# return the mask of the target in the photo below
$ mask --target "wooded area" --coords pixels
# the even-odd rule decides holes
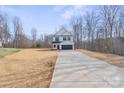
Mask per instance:
[[[9,19],[8,15],[3,12],[0,12],[0,42],[2,42],[3,47],[6,48],[27,48],[34,47],[32,48],[39,47],[50,47],[50,43],[48,42],[49,40],[50,35],[42,35],[42,33],[40,38],[37,37],[37,29],[33,27],[32,26],[31,32],[31,36],[26,35],[23,29],[23,28],[20,18],[16,16],[14,17],[13,22],[10,22],[13,24],[12,29],[13,27],[13,31],[10,31],[10,28]]]
[[[76,17],[72,18],[71,23],[71,25],[73,29],[74,35],[75,47],[79,49],[79,48],[83,48],[88,50],[104,52],[114,53],[117,54],[124,55],[124,6],[110,5],[106,5],[104,6],[98,6],[98,8],[97,12],[95,11],[89,11],[84,14],[84,16]]]
[[[78,16],[74,17],[70,20],[70,24],[73,32],[75,45],[75,48],[82,48],[94,51],[106,52],[113,53],[117,54],[124,55],[124,6],[110,5],[107,5],[103,6],[95,6],[99,9],[95,9],[91,11],[86,11],[82,16]],[[40,37],[37,36],[38,32],[36,28],[32,27],[31,32],[31,36],[26,35],[25,31],[23,29],[23,25],[19,17],[14,17],[13,22],[11,22],[13,25],[13,30],[15,30],[11,32],[9,27],[9,21],[8,23],[9,18],[8,15],[2,12],[0,12],[0,41],[2,42],[3,46],[4,47],[23,48],[27,48],[34,47],[32,48],[39,47],[51,47],[51,45],[52,35],[45,35],[41,34]]]

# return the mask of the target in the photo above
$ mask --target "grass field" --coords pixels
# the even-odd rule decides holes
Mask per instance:
[[[21,88],[30,87],[49,87],[52,77],[52,75],[54,67],[58,53],[57,51],[52,51],[48,49],[25,49],[18,52],[14,53],[10,55],[6,56],[2,58],[0,58],[0,87],[17,87]]]
[[[79,51],[83,53],[88,55],[89,56],[94,57],[98,59],[102,60],[110,64],[120,67],[124,68],[124,56],[121,56],[113,54],[106,53],[94,52],[86,50],[80,49],[76,50]]]
[[[18,52],[22,49],[10,48],[0,48],[0,58],[5,56],[8,55],[12,54],[13,53]]]

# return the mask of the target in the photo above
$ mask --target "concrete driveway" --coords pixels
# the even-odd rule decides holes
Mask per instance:
[[[52,88],[58,88],[56,87],[65,88],[83,88],[87,87],[90,88],[96,88],[113,87],[124,87],[124,69],[120,68],[99,60],[88,56],[79,52],[71,50],[66,50],[68,51],[60,51],[54,71],[52,80],[50,86]]]

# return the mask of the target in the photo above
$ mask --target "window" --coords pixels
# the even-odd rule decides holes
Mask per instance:
[[[66,40],[66,37],[63,37],[63,40]]]
[[[57,37],[56,36],[55,41],[59,41],[59,38]]]
[[[57,45],[54,45],[54,49],[56,46]]]
[[[70,37],[68,37],[68,40],[70,40]]]

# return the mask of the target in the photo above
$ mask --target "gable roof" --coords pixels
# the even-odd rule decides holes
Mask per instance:
[[[56,32],[55,35],[72,35],[72,33],[68,31],[63,27],[60,29],[58,29],[60,30]]]

